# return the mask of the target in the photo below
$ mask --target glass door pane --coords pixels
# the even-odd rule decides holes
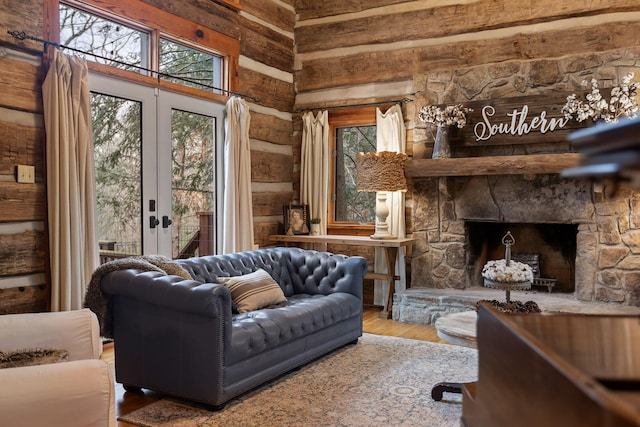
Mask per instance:
[[[100,252],[102,262],[124,256],[157,253],[157,226],[151,227],[152,219],[158,216],[156,207],[157,191],[157,180],[156,161],[157,157],[156,98],[155,89],[98,74],[90,73],[89,79],[96,168],[96,184],[98,215],[98,235],[103,244]]]
[[[171,183],[173,225],[172,232],[172,258],[178,258],[199,255],[209,255],[214,253],[215,229],[210,223],[213,217],[214,201],[214,160],[215,122],[213,117],[181,110],[171,109],[172,176]]]
[[[142,215],[140,206],[141,194],[141,115],[142,107],[141,102],[98,93],[91,92],[91,108],[92,114],[96,179],[98,235],[101,254],[114,250],[113,257],[132,255],[142,254],[141,228]]]
[[[222,180],[221,163],[223,105],[174,93],[162,91],[158,98],[159,135],[158,148],[158,172],[159,200],[171,202],[158,207],[162,216],[170,216],[170,227],[159,230],[159,252],[173,258],[183,258],[198,255],[217,254],[217,232],[221,219],[217,218],[216,211],[220,195],[216,190]]]

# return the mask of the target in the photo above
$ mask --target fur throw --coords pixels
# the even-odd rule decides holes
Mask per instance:
[[[168,275],[174,275],[190,280],[192,279],[189,273],[176,262],[166,257],[159,255],[144,255],[113,260],[99,266],[93,273],[85,295],[84,306],[92,311],[97,315],[99,321],[101,336],[108,338],[113,338],[111,320],[111,310],[109,298],[103,292],[100,284],[102,277],[108,273],[118,270],[136,269],[142,272],[153,271],[164,273]]]
[[[31,349],[18,350],[10,352],[4,352],[0,351],[0,368],[9,368],[29,366],[63,362],[68,360],[68,353],[66,350],[58,349],[48,349],[35,348]]]

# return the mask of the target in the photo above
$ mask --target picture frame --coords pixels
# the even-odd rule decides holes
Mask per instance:
[[[283,206],[283,217],[284,231],[286,235],[310,235],[310,220],[308,212],[308,205],[301,204],[297,205],[290,204]]]

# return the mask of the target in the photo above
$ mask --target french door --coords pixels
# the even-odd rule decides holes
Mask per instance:
[[[89,78],[92,108],[98,206],[98,233],[101,244],[122,253],[133,254],[160,254],[173,258],[192,253],[202,254],[219,252],[219,245],[216,230],[220,229],[221,220],[216,213],[221,204],[221,191],[217,190],[222,180],[223,119],[224,105],[92,73]]]

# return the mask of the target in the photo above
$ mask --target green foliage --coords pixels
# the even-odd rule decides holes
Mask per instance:
[[[368,153],[376,150],[376,125],[370,126],[358,126],[338,128],[336,136],[337,153],[336,176],[336,220],[349,222],[364,223],[375,221],[375,193],[357,192],[356,187],[356,156],[358,152]]]
[[[140,212],[141,190],[140,180],[141,168],[141,152],[140,103],[100,94],[92,94],[91,103],[94,143],[99,240],[114,240],[130,242],[139,240],[141,210]]]

